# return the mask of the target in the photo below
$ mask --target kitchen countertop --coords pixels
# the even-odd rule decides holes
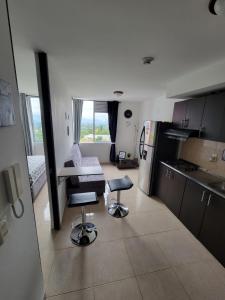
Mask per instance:
[[[184,176],[202,186],[208,190],[224,198],[225,198],[225,193],[220,192],[214,188],[209,185],[212,183],[218,182],[222,181],[225,181],[225,179],[222,178],[218,176],[215,176],[213,175],[198,169],[199,170],[189,171],[182,171],[177,168],[174,167],[167,162],[161,161],[159,162],[172,169],[178,173]]]

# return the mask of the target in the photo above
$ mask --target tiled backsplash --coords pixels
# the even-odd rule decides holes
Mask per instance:
[[[197,138],[189,138],[187,141],[182,143],[180,158],[182,158],[186,160],[194,163],[205,169],[210,173],[221,176],[225,177],[225,161],[222,160],[222,154],[225,148],[225,143],[218,142],[199,139]],[[214,161],[210,161],[210,158],[217,153],[217,157],[218,155],[217,161],[213,162]]]

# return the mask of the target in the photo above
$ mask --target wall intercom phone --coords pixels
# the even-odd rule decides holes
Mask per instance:
[[[22,184],[20,167],[19,163],[16,163],[3,171],[3,172],[5,179],[9,203],[11,204],[14,215],[16,218],[20,218],[23,216],[24,212],[24,206],[22,201],[21,198],[23,192],[23,188]],[[20,214],[18,214],[15,208],[15,204],[18,200],[21,206],[21,210]]]

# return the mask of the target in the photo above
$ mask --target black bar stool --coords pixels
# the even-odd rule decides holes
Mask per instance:
[[[87,193],[82,193],[72,194],[69,196],[68,207],[76,207],[81,206],[82,219],[82,223],[81,223],[77,225],[72,228],[72,231],[70,236],[72,243],[78,246],[86,246],[90,244],[95,240],[97,236],[97,232],[96,227],[95,225],[91,223],[87,223],[86,220],[85,206],[87,205],[91,205],[98,204],[98,200],[95,192],[91,192]]]
[[[116,202],[115,202],[108,207],[108,213],[112,216],[117,218],[121,218],[127,216],[130,210],[121,203],[120,202],[120,192],[123,190],[127,190],[132,188],[133,186],[133,184],[131,180],[128,176],[124,176],[123,178],[110,180],[108,182],[109,187],[111,192],[116,191],[117,191],[117,197]]]

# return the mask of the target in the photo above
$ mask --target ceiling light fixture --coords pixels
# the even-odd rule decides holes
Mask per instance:
[[[212,14],[217,15],[225,15],[225,0],[210,0],[209,5],[209,10]]]
[[[143,64],[150,64],[154,61],[154,57],[144,57],[143,59],[142,57]]]
[[[117,90],[113,92],[113,94],[119,97],[123,95],[125,93],[123,91]]]

